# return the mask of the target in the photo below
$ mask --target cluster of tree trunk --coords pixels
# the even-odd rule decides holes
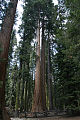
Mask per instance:
[[[32,112],[41,112],[46,110],[46,102],[45,87],[45,53],[44,40],[42,39],[42,50],[40,55],[40,20],[38,21],[37,36],[37,42],[36,55],[37,55],[36,59],[36,63],[35,78],[35,84],[34,95],[33,99]],[[41,33],[43,34],[42,38],[44,37],[44,33]],[[42,31],[44,32],[44,30]]]

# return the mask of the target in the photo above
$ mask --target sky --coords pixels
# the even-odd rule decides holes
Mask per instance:
[[[18,32],[19,26],[20,24],[21,26],[21,19],[23,11],[22,4],[23,4],[22,0],[20,0],[18,3],[17,9],[18,13],[18,16],[17,21],[15,26],[16,32]],[[18,33],[16,35],[18,43],[19,43],[20,39],[20,37]],[[57,0],[53,0],[54,4],[54,5],[58,4],[58,1]]]

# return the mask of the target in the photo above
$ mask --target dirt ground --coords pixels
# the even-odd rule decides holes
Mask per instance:
[[[20,118],[13,118],[10,120],[80,120],[80,117],[49,117],[45,118],[25,118],[27,119],[23,118],[19,119]]]

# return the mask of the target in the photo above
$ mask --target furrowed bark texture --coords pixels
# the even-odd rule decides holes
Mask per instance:
[[[36,52],[37,56],[36,59],[36,66],[35,79],[35,84],[34,95],[33,99],[32,112],[42,112],[43,111],[42,100],[42,94],[41,83],[41,79],[40,66],[40,20],[38,24],[37,35],[37,47]]]
[[[41,51],[41,75],[42,89],[42,98],[43,104],[42,102],[43,106],[43,109],[45,112],[46,108],[46,91],[45,93],[46,90],[45,85],[46,87],[45,78],[45,44],[44,31],[44,19],[43,17],[42,26],[42,43],[41,48],[42,46]]]
[[[10,41],[11,35],[12,30],[15,16],[17,4],[18,0],[11,0],[7,10],[6,15],[3,22],[2,28],[0,32],[0,43],[3,50],[0,55],[0,59],[3,59],[3,61],[0,61],[0,85],[1,83],[0,90],[0,109],[4,109],[5,105],[5,81],[6,71],[6,67],[8,60],[8,53]],[[6,115],[3,116],[7,115],[5,114],[7,112],[5,112],[2,113]],[[6,118],[6,120],[10,120],[8,119],[5,117],[4,120]]]

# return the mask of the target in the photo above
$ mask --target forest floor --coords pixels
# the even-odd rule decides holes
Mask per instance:
[[[11,118],[11,120],[80,120],[80,116],[76,116],[78,117],[52,117],[40,118],[20,118],[22,119],[18,118]]]

